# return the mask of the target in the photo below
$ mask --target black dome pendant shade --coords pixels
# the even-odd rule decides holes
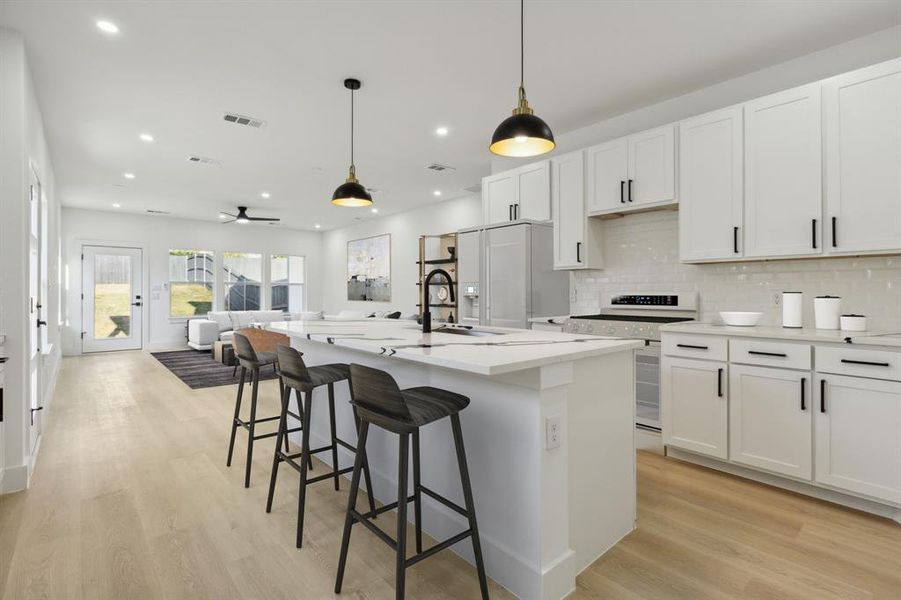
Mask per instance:
[[[556,144],[550,127],[540,118],[536,116],[527,101],[524,85],[524,0],[521,0],[521,80],[518,92],[518,103],[511,116],[504,120],[495,130],[489,149],[492,153],[504,156],[515,157],[530,157],[546,153],[554,149]]]
[[[362,207],[372,205],[373,201],[371,196],[364,186],[360,184],[356,177],[353,152],[354,148],[354,122],[353,99],[353,92],[361,88],[361,83],[358,79],[349,78],[344,80],[344,86],[351,91],[351,163],[346,181],[342,184],[334,191],[331,202],[336,205],[347,207]]]

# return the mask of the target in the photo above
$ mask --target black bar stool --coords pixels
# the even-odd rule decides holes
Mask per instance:
[[[354,467],[338,468],[338,445],[357,453],[357,447],[337,437],[335,412],[334,383],[350,379],[350,370],[347,364],[335,364],[307,367],[303,361],[301,352],[286,346],[278,346],[277,351],[279,370],[284,386],[282,394],[282,407],[275,449],[266,509],[267,513],[271,512],[279,464],[283,461],[300,472],[296,547],[302,548],[306,490],[306,486],[328,479],[333,479],[335,491],[340,489],[339,480],[341,475],[352,471]],[[310,428],[313,390],[324,385],[328,386],[331,444],[320,448],[310,449]],[[287,449],[282,452],[282,441],[287,439],[287,434],[296,430],[287,428],[287,415],[296,416],[287,411],[291,390],[295,390],[298,406],[302,392],[305,406],[299,411],[302,416],[302,447],[300,452],[291,455]],[[331,450],[333,472],[309,479],[306,471],[312,466],[311,455]],[[368,494],[370,511],[375,511],[375,507],[368,462],[363,452],[359,452],[357,462],[362,461]],[[360,422],[355,409],[354,414],[357,431],[360,431]],[[294,461],[300,457],[300,464]]]
[[[359,435],[358,450],[354,467],[336,580],[335,593],[340,593],[345,569],[352,525],[359,521],[396,551],[396,599],[403,600],[405,590],[405,569],[441,551],[466,538],[471,537],[481,591],[483,600],[489,597],[459,416],[459,412],[469,404],[469,398],[452,392],[432,387],[418,387],[400,390],[393,378],[386,372],[353,363],[350,367],[352,401],[362,422]],[[368,433],[370,424],[399,435],[398,501],[364,514],[359,513],[355,508]],[[465,503],[462,507],[422,485],[420,479],[419,427],[450,416]],[[469,523],[468,529],[424,551],[422,547],[421,506],[421,493],[426,494],[467,518]],[[396,540],[370,522],[375,516],[395,508],[398,512]],[[406,559],[407,504],[414,501],[416,544],[416,555]],[[411,435],[413,447],[413,495],[408,497],[408,452]]]
[[[259,374],[261,368],[270,365],[275,366],[277,359],[275,352],[256,352],[247,337],[237,332],[233,336],[233,343],[235,350],[235,355],[241,367],[240,383],[238,387],[227,459],[227,466],[231,466],[237,429],[241,427],[247,430],[249,434],[248,440],[244,488],[250,487],[253,450],[254,441],[275,436],[278,432],[256,435],[255,428],[256,424],[277,420],[279,416],[268,417],[258,419],[256,415],[258,394]],[[240,412],[247,371],[250,371],[252,388],[250,417],[249,421],[243,421],[240,417]],[[290,451],[287,444],[287,436],[284,441],[286,451]],[[280,394],[283,388],[281,380],[279,380]],[[284,443],[279,439],[278,444]]]

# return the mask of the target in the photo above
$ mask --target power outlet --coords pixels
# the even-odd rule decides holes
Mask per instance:
[[[772,306],[777,308],[781,306],[782,298],[782,293],[776,292],[778,293],[773,293],[772,298]]]
[[[560,415],[546,417],[546,449],[551,450],[560,447],[562,433],[561,428],[561,419]]]

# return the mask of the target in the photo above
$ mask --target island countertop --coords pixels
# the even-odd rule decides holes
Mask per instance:
[[[500,335],[483,336],[469,336],[435,331],[425,335],[414,321],[368,319],[363,320],[320,320],[273,322],[267,328],[287,335],[373,353],[481,375],[495,375],[639,348],[644,344],[640,341],[588,335],[477,326],[477,330],[496,332]]]

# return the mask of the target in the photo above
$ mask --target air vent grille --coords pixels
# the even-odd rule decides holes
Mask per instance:
[[[455,168],[450,166],[438,163],[433,163],[429,165],[428,164],[427,169],[439,172],[447,170],[452,170],[450,171],[456,170]]]
[[[172,214],[168,211],[159,210],[151,209],[146,209],[146,212],[150,214],[154,214],[165,215]]]
[[[191,155],[186,159],[190,162],[201,164],[210,164],[221,165],[222,161],[217,159],[201,156],[195,155]]]
[[[257,128],[261,128],[265,125],[265,121],[255,118],[243,115],[232,113],[225,113],[224,120],[230,123]]]

